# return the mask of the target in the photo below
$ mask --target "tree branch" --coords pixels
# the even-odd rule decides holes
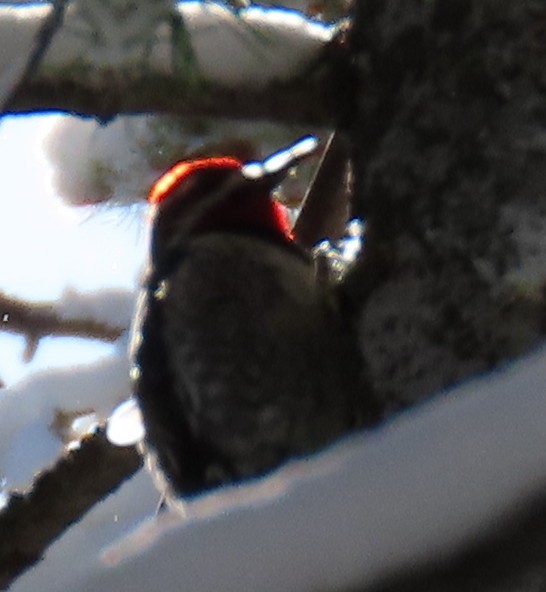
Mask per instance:
[[[225,7],[207,2],[197,6],[193,3],[179,3],[179,7],[196,61],[181,73],[175,48],[164,23],[158,23],[155,45],[128,50],[124,46],[116,48],[110,38],[105,46],[79,32],[88,25],[80,13],[71,7],[66,10],[64,25],[54,37],[35,75],[23,81],[11,99],[7,113],[21,113],[56,110],[108,119],[120,113],[169,113],[181,115],[228,117],[243,119],[264,119],[305,124],[333,125],[340,88],[333,83],[340,73],[339,43],[335,28],[314,23],[294,13],[288,19],[275,10],[241,9],[236,15]],[[45,9],[20,7],[16,8],[0,8],[0,35],[5,70],[10,64],[10,39],[25,34],[48,16]],[[118,33],[123,30],[120,22]]]
[[[113,327],[101,322],[90,319],[76,319],[64,318],[55,312],[56,305],[52,303],[29,303],[0,293],[0,330],[24,334],[28,343],[25,358],[31,359],[39,340],[44,337],[53,335],[68,337],[68,336],[89,338],[112,342],[119,338],[126,327]]]

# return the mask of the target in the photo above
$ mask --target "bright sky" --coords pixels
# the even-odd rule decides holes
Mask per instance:
[[[144,250],[140,215],[133,209],[109,208],[108,206],[77,208],[64,205],[55,195],[51,183],[51,168],[42,150],[42,142],[60,117],[50,116],[11,117],[0,120],[0,176],[2,184],[0,195],[0,289],[7,294],[30,300],[55,300],[66,288],[80,291],[110,288],[133,288]],[[8,384],[20,377],[27,371],[52,365],[69,365],[90,360],[108,351],[110,347],[83,340],[47,339],[42,342],[32,363],[24,366],[21,359],[24,343],[22,338],[0,332],[0,378]]]

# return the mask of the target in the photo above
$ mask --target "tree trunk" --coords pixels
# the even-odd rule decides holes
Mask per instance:
[[[545,48],[546,4],[534,0],[500,3],[492,1],[368,0],[357,3],[352,41],[355,83],[354,114],[349,116],[354,149],[355,193],[354,213],[365,218],[367,225],[365,256],[345,287],[359,308],[359,331],[375,394],[388,409],[408,405],[476,373],[487,371],[542,342],[545,327],[546,219],[546,52]]]

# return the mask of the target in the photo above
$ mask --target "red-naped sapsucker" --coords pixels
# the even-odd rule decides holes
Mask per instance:
[[[134,329],[133,348],[136,397],[144,418],[147,446],[154,455],[175,495],[190,496],[212,487],[266,473],[288,459],[319,449],[354,428],[358,424],[360,363],[344,323],[334,292],[316,279],[313,261],[293,242],[283,208],[271,198],[271,192],[293,163],[290,157],[256,176],[234,158],[214,158],[178,163],[153,185],[148,198],[154,209],[149,264]]]

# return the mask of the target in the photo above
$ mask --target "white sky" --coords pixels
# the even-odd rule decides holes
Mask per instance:
[[[43,140],[60,116],[9,117],[0,121],[0,176],[2,183],[0,198],[0,291],[29,300],[56,300],[66,288],[81,291],[114,288],[132,289],[144,252],[141,218],[136,210],[103,207],[77,208],[64,205],[55,195],[51,183],[51,168],[42,151]],[[25,344],[21,337],[0,332],[0,378],[8,384],[19,378],[27,371],[50,366],[65,365],[89,361],[109,351],[111,346],[83,340],[52,338],[43,340],[32,363],[24,365],[20,359]]]

